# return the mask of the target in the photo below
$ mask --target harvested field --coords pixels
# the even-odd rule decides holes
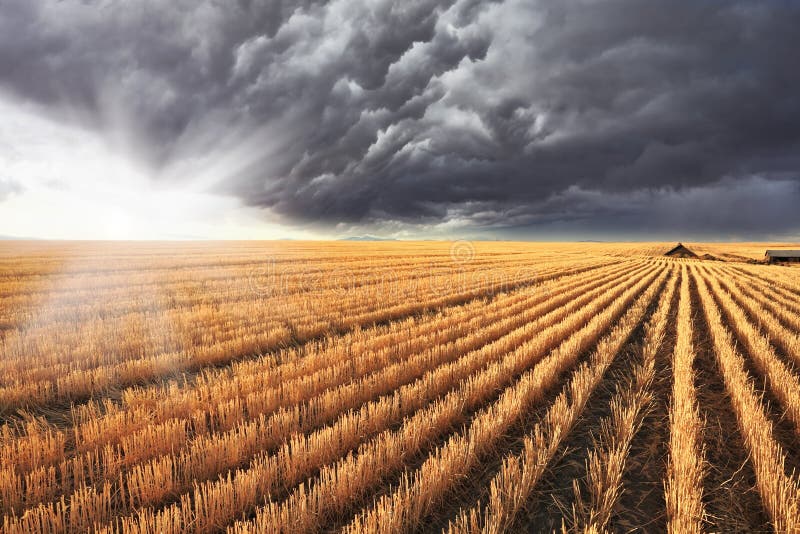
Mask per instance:
[[[0,242],[0,504],[2,533],[243,533],[538,532],[800,532],[800,269],[736,261],[756,255],[755,245],[690,245],[698,259],[664,257],[665,244],[457,242],[363,242],[85,243]]]

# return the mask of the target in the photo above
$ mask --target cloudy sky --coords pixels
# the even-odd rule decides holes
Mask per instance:
[[[173,0],[0,0],[0,235],[61,238],[325,238],[369,234],[402,237],[492,237],[522,239],[735,239],[800,240],[800,2],[789,0],[738,1],[686,0]]]

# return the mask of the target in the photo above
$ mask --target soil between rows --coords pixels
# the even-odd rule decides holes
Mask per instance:
[[[699,296],[696,279],[690,279],[691,306],[693,319],[693,345],[695,352],[696,391],[701,420],[705,421],[703,436],[707,464],[704,478],[703,499],[709,531],[720,532],[772,532],[771,526],[755,484],[756,480],[735,415],[718,367],[709,330]]]

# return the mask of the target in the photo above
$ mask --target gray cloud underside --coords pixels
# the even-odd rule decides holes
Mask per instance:
[[[785,208],[787,197],[797,201],[800,163],[800,74],[797,64],[800,4],[789,1],[703,1],[451,0],[221,1],[207,0],[100,2],[5,0],[0,15],[0,85],[7,90],[107,133],[166,180],[178,179],[215,159],[237,161],[218,166],[221,179],[214,187],[299,222],[372,224],[459,221],[482,228],[529,228],[557,222],[618,230],[631,224],[698,226],[753,233],[800,232],[799,211]],[[740,218],[742,199],[754,193],[758,198]]]
[[[7,178],[0,177],[0,201],[4,200],[13,194],[22,192],[22,187],[17,181]]]

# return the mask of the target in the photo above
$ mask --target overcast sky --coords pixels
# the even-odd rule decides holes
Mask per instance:
[[[601,0],[170,0],[0,0],[0,235],[69,238],[308,238],[371,234],[401,237],[505,237],[519,239],[569,239],[800,240],[800,1]]]

